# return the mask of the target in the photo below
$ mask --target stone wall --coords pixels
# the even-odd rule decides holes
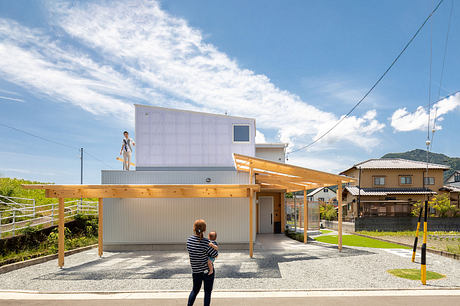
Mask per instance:
[[[417,224],[418,218],[414,217],[366,217],[355,219],[355,231],[361,231],[365,230],[372,231],[398,231],[415,230]],[[428,218],[428,231],[460,231],[460,218]]]
[[[333,221],[321,220],[321,224],[323,228],[333,229],[334,230],[338,230],[338,221]],[[342,222],[342,228],[343,232],[353,232],[355,231],[355,227],[354,223],[350,222]]]

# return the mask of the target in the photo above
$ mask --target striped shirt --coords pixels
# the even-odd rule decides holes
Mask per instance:
[[[189,253],[191,267],[193,273],[200,273],[205,272],[208,268],[207,261],[209,257],[218,257],[218,251],[209,246],[210,241],[206,238],[201,238],[201,242],[198,236],[193,235],[188,238],[187,243],[187,249]]]

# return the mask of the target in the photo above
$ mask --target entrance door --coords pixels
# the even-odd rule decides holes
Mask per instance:
[[[263,197],[259,197],[259,232],[262,233],[273,233],[273,197],[269,196]]]

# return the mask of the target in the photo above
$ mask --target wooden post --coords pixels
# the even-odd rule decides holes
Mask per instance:
[[[285,211],[285,193],[280,193],[281,218],[281,233],[284,233],[285,231],[285,224],[286,220]]]
[[[253,256],[253,191],[251,188],[249,191],[249,239],[249,252],[251,259]],[[249,184],[252,184],[253,170],[251,166],[249,174]]]
[[[308,235],[307,233],[308,229],[308,207],[307,196],[307,192],[305,188],[304,191],[304,200],[303,198],[304,206],[304,218],[303,216],[304,224],[304,241],[305,245],[307,243]]]
[[[342,249],[342,183],[340,182],[338,182],[337,198],[338,206],[338,250],[341,251]]]
[[[58,264],[61,269],[64,265],[64,261],[65,243],[64,219],[65,218],[64,211],[64,200],[63,198],[59,198],[59,206],[58,219],[59,217],[58,224]]]
[[[103,200],[102,198],[98,198],[98,253],[99,257],[102,257],[103,253]]]

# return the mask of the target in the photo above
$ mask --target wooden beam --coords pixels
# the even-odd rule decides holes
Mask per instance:
[[[253,188],[242,188],[229,189],[209,188],[195,189],[185,188],[169,189],[147,188],[127,188],[123,189],[117,188],[111,189],[107,188],[103,189],[88,189],[66,190],[48,190],[48,197],[52,197],[57,198],[61,197],[70,198],[120,198],[202,198],[241,197],[248,197],[248,190]]]
[[[253,258],[253,192],[251,189],[249,192],[249,252],[250,258]],[[252,184],[253,180],[253,173],[252,168],[250,168],[249,177],[249,183]]]
[[[146,185],[142,184],[106,184],[84,185],[66,185],[44,184],[24,184],[21,186],[25,189],[50,189],[57,190],[61,189],[65,190],[82,189],[124,189],[128,188],[143,189],[153,188],[160,189],[175,189],[179,188],[186,189],[194,189],[213,188],[224,189],[247,188],[251,188],[258,189],[259,185],[251,183],[253,184],[150,184]]]
[[[308,232],[308,209],[307,194],[307,190],[304,190],[303,194],[304,210],[304,215],[303,219],[304,223],[304,241],[305,245],[307,243],[308,235],[307,230]]]
[[[286,219],[285,212],[285,193],[280,193],[281,218],[281,233],[284,233],[285,231],[285,217]]]
[[[234,160],[237,165],[243,162],[251,162],[251,165],[257,173],[257,169],[291,175],[308,178],[308,180],[312,182],[325,183],[329,183],[334,184],[338,181],[346,183],[355,181],[353,178],[305,168],[266,160],[234,153]]]
[[[338,205],[338,250],[341,251],[342,249],[342,185],[339,181],[338,183],[337,197]]]
[[[58,218],[58,264],[61,269],[64,265],[64,261],[65,243],[65,233],[64,222],[65,216],[64,211],[65,213],[64,206],[64,199],[59,197]]]
[[[99,198],[98,201],[98,253],[99,257],[102,257],[103,253],[103,198]]]

